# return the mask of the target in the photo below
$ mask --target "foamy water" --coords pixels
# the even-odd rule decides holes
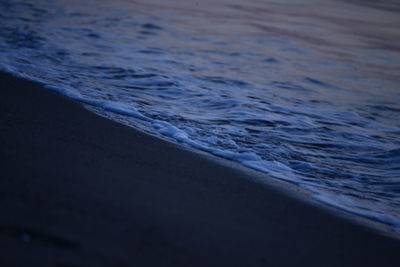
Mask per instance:
[[[0,69],[43,83],[50,89],[55,90],[87,105],[90,110],[161,137],[232,160],[280,179],[287,180],[311,191],[316,199],[339,208],[386,224],[394,230],[400,226],[400,47],[400,25],[399,6],[394,2],[367,3],[358,1],[319,1],[315,0],[287,1],[67,1],[1,1],[0,6]]]

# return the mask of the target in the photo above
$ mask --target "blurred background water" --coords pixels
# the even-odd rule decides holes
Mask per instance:
[[[287,180],[311,191],[316,199],[345,210],[385,224],[396,231],[400,226],[400,5],[396,1],[284,0],[246,1],[242,0],[194,1],[134,1],[122,0],[108,1],[46,0],[30,1],[0,1],[0,69],[38,81],[84,104],[94,112],[170,140],[239,162],[248,167],[259,170],[279,179]]]

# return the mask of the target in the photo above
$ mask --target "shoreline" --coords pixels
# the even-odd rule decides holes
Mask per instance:
[[[394,266],[399,260],[400,241],[339,216],[335,216],[332,210],[288,194],[291,189],[279,189],[280,180],[262,185],[254,181],[255,171],[239,170],[223,160],[217,162],[211,157],[160,139],[96,115],[74,102],[35,83],[0,72],[0,78],[3,84],[3,102],[0,108],[2,149],[1,158],[3,173],[0,185],[2,191],[0,204],[3,213],[0,219],[0,239],[5,257],[0,262],[6,266],[36,265],[41,266],[123,266],[141,265],[152,266],[202,266],[206,265],[255,266],[378,266]]]
[[[99,116],[126,126],[142,133],[172,144],[177,146],[181,149],[187,150],[192,153],[203,156],[206,160],[210,160],[225,167],[233,169],[241,173],[253,182],[271,189],[271,188],[289,196],[317,207],[329,212],[335,216],[341,217],[352,222],[371,229],[371,230],[383,235],[400,240],[400,232],[396,231],[397,227],[393,225],[385,224],[383,220],[374,219],[358,214],[350,209],[341,207],[330,202],[318,199],[319,195],[299,185],[294,181],[271,177],[266,173],[255,168],[248,167],[237,161],[219,156],[213,154],[213,153],[192,147],[185,143],[181,143],[172,138],[145,131],[127,122],[123,119],[115,120],[115,117],[111,118],[107,113],[111,111],[105,111],[98,107],[77,100],[76,102],[80,104],[86,109]],[[65,96],[57,90],[55,92]]]

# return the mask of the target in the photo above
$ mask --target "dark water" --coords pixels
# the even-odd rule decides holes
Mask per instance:
[[[287,180],[311,191],[317,199],[345,210],[386,224],[395,231],[400,227],[400,7],[395,1],[326,1],[312,0],[294,1],[82,1],[0,1],[0,66],[3,70],[42,82],[51,88],[86,104],[89,109],[113,119],[174,141],[239,162],[246,166],[265,172],[276,178]]]

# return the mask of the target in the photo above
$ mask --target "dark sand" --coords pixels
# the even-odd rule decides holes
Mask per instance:
[[[90,113],[79,105],[36,84],[1,73],[0,138],[1,145],[0,214],[0,266],[233,266],[400,266],[400,242],[331,214],[325,210],[290,197],[276,190],[251,182],[245,174],[217,163],[203,156]]]

